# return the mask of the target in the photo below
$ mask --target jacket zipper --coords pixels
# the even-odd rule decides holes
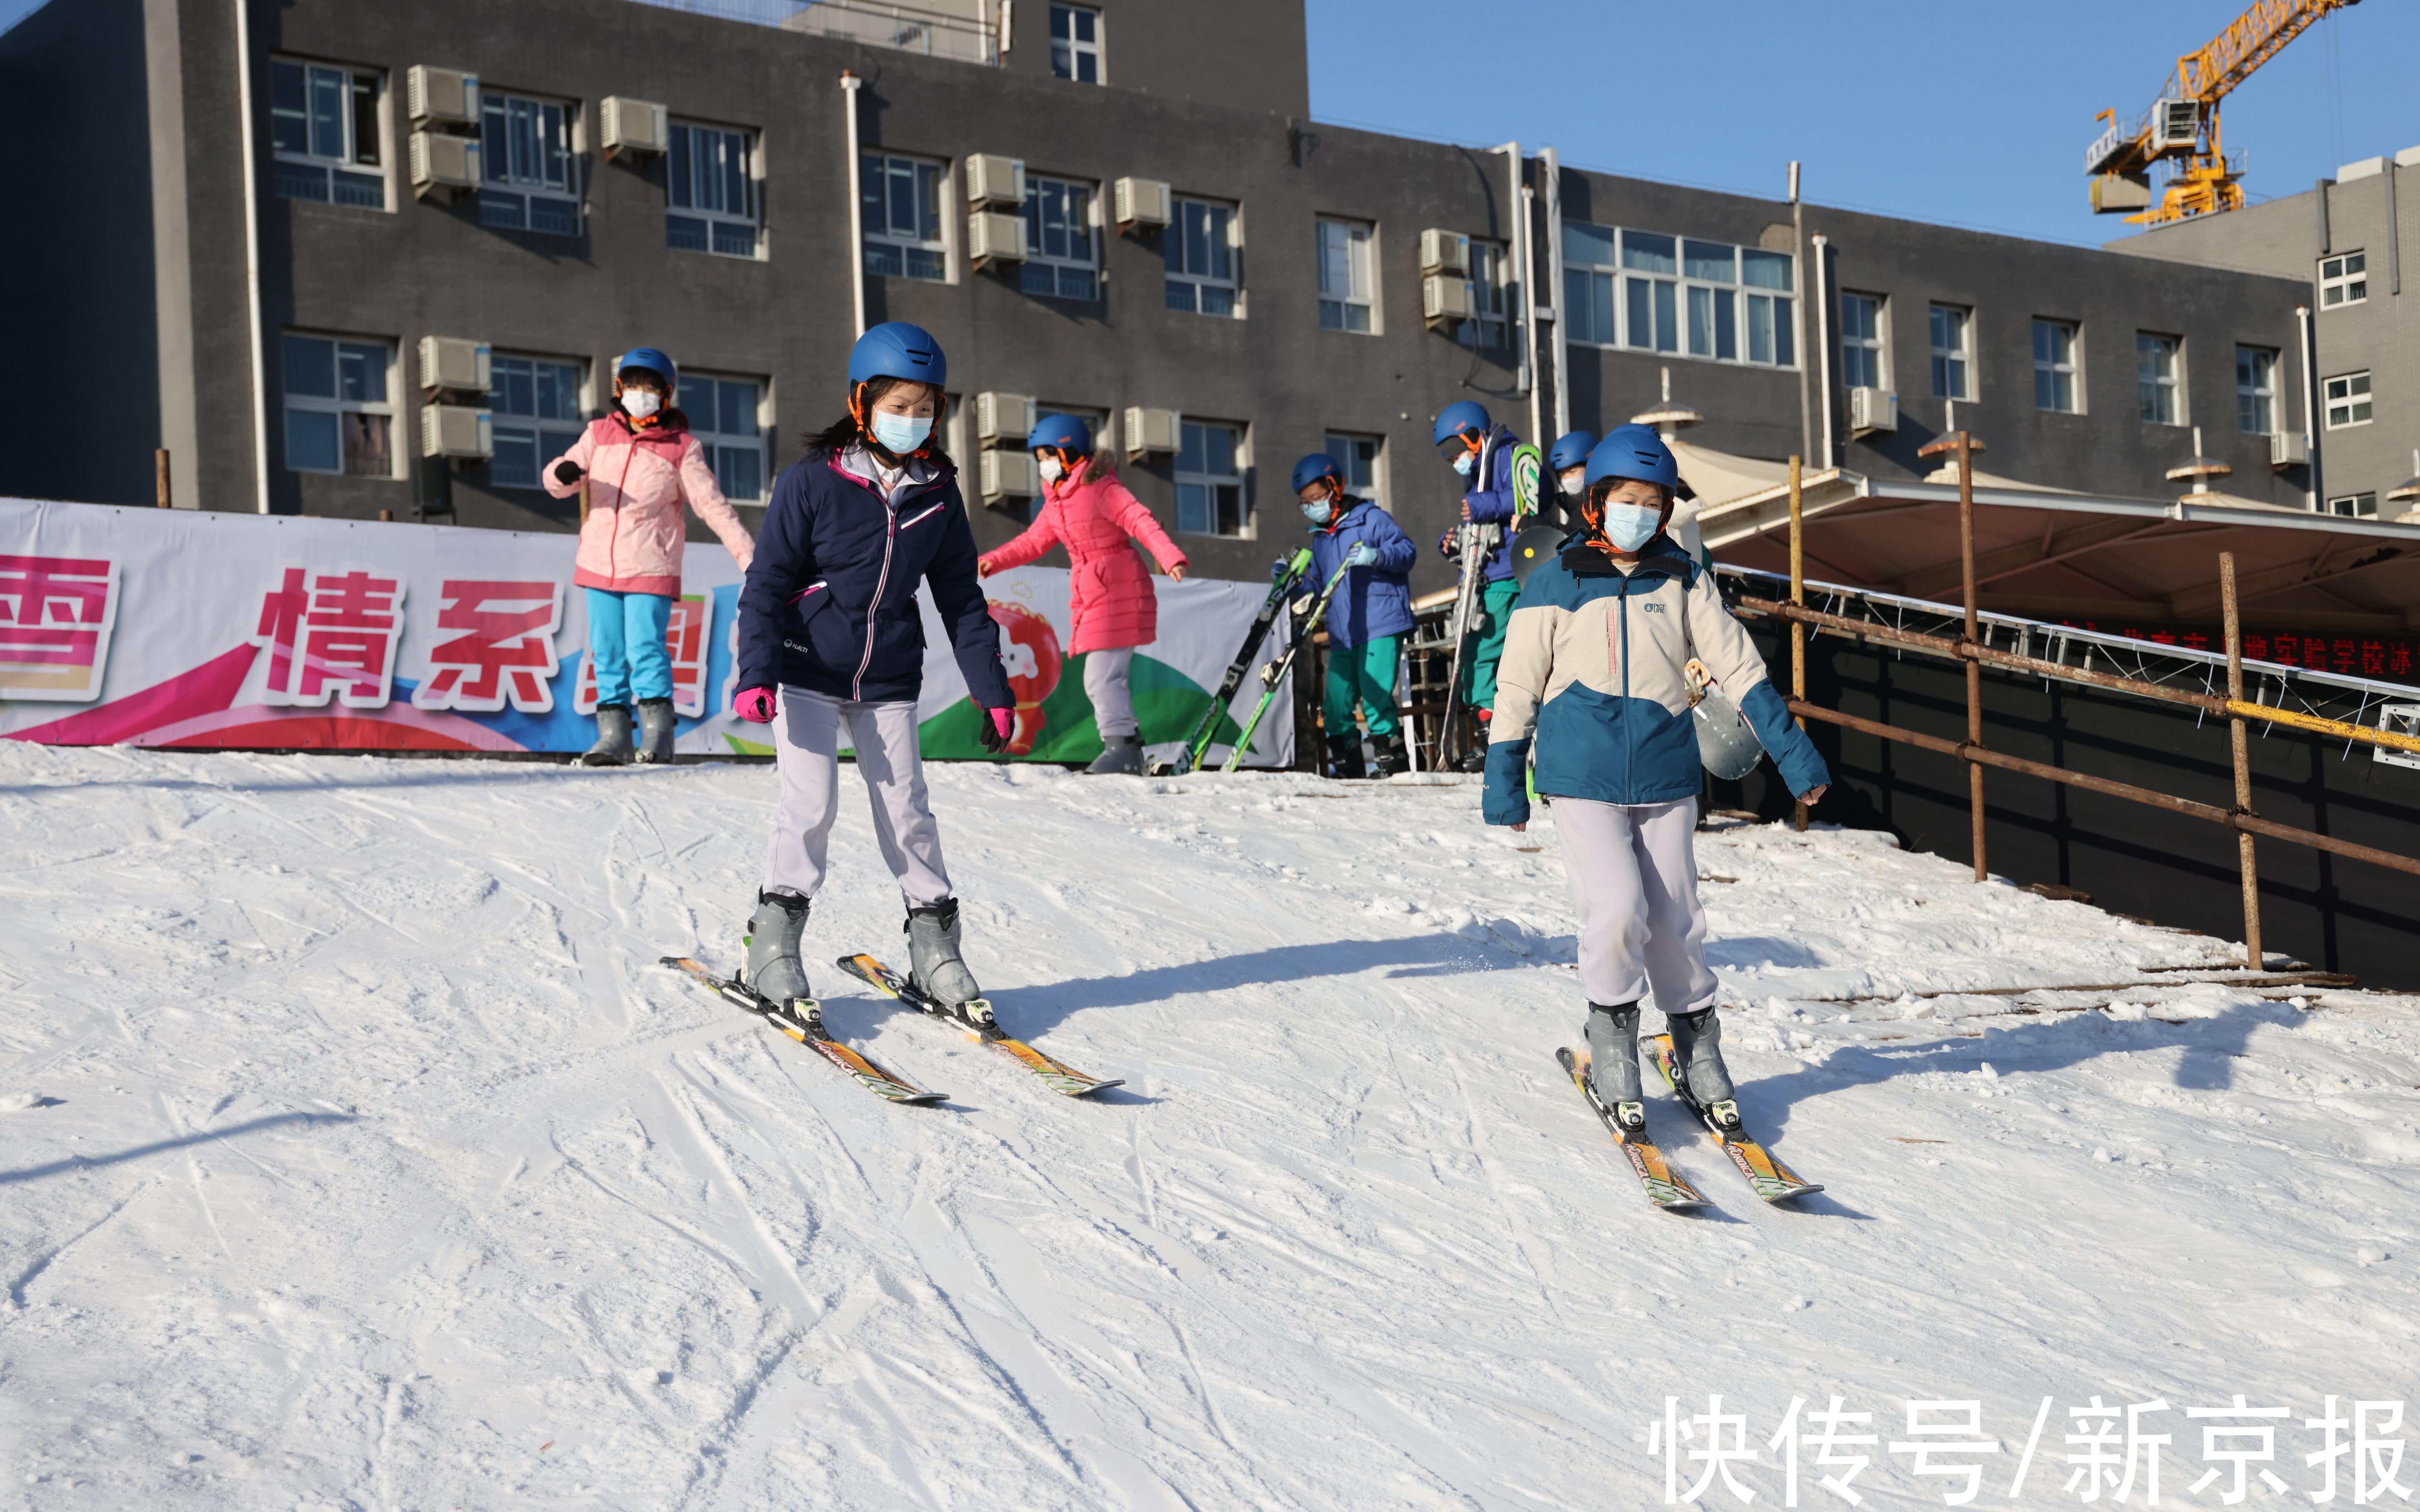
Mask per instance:
[[[613,528],[609,534],[609,580],[619,582],[618,564],[618,548],[621,524],[624,518],[620,501],[627,500],[627,481],[628,470],[637,448],[634,437],[630,445],[625,452],[625,464],[617,479],[616,489],[617,501],[613,507]]]
[[[1629,729],[1631,723],[1629,667],[1630,663],[1627,609],[1629,578],[1625,575],[1622,580],[1618,602],[1621,625],[1622,711],[1626,737],[1623,742],[1624,770],[1623,793],[1627,795],[1635,795],[1635,733]]]
[[[861,702],[862,679],[870,665],[874,651],[878,615],[892,561],[898,526],[897,507],[893,501],[884,500],[887,520],[884,557],[875,594],[868,609],[864,654],[852,683],[852,702]]]

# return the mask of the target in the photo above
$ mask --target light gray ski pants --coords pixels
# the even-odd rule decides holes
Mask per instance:
[[[1133,711],[1129,676],[1134,647],[1094,650],[1086,655],[1083,677],[1084,689],[1094,710],[1098,733],[1104,739],[1138,734],[1139,725]]]
[[[764,887],[814,898],[826,879],[828,844],[839,797],[837,752],[844,722],[869,795],[876,841],[910,908],[937,903],[952,895],[922,767],[914,702],[847,702],[786,684],[781,689],[774,725],[778,754],[779,795],[765,874]]]

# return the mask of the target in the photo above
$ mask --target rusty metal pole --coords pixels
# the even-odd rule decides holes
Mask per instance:
[[[1979,643],[1977,593],[1971,437],[1962,428],[1956,437],[1959,475],[1960,523],[1964,640],[1970,646]],[[1975,881],[1979,884],[1989,879],[1986,846],[1984,777],[1982,764],[1969,762],[1970,815]],[[1979,662],[1970,657],[1964,662],[1968,744],[1982,746]]]
[[[1789,459],[1790,557],[1792,604],[1804,606],[1802,457],[1792,455]],[[1806,696],[1806,626],[1793,621],[1791,627],[1792,697],[1803,701]],[[1794,822],[1797,832],[1806,833],[1808,821],[1807,807],[1803,801],[1794,804]],[[1795,720],[1802,731],[1805,727],[1805,718]]]
[[[156,506],[164,509],[173,507],[171,485],[171,461],[169,449],[163,448],[155,449],[155,476]]]
[[[2242,898],[2246,963],[2254,970],[2264,964],[2254,835],[2238,831],[2239,867]],[[2224,624],[2227,658],[2228,698],[2239,702],[2243,699],[2242,644],[2234,556],[2231,552],[2221,552],[2219,558]],[[2229,717],[2236,812],[2248,815],[2253,811],[2248,753],[2248,728],[2245,719],[2239,715]]]

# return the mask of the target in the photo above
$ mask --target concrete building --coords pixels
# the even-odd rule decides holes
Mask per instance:
[[[2110,250],[2133,255],[2258,272],[2296,280],[2304,286],[2298,301],[2310,308],[2315,387],[2303,403],[2319,420],[2304,441],[2315,455],[2307,471],[2312,506],[2355,517],[2420,517],[2420,304],[2407,304],[2401,246],[2420,242],[2420,203],[2398,190],[2401,172],[2420,170],[2420,146],[2343,165],[2311,190],[2219,215],[2179,223],[2109,243]]]
[[[8,347],[56,402],[12,409],[0,493],[134,503],[154,498],[154,447],[170,451],[177,505],[568,530],[576,508],[535,488],[538,465],[607,400],[613,353],[653,344],[684,364],[682,401],[743,504],[838,410],[857,313],[929,326],[951,356],[951,433],[986,546],[1019,529],[1027,509],[1023,402],[1090,414],[1115,439],[1128,481],[1211,575],[1252,579],[1301,531],[1284,478],[1297,455],[1330,447],[1424,545],[1416,588],[1448,580],[1434,550],[1459,490],[1428,444],[1433,414],[1472,397],[1527,437],[1606,427],[1671,396],[1710,418],[1691,440],[1755,458],[1798,454],[1882,478],[1921,477],[1917,448],[1955,420],[1987,440],[1994,473],[2096,494],[2172,499],[2197,424],[2233,495],[2300,508],[2303,480],[2271,469],[2270,433],[2304,430],[2294,307],[2310,300],[2308,262],[2250,270],[2071,247],[1575,170],[1548,150],[1452,147],[1313,122],[1298,0],[1098,0],[1098,4],[718,0],[737,20],[627,0],[428,0],[405,8],[319,0],[52,0],[0,39],[0,112],[20,148],[6,245]]]

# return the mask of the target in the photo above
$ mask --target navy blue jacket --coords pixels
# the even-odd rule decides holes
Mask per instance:
[[[985,708],[1015,707],[998,650],[998,634],[976,574],[977,550],[954,467],[943,464],[934,479],[904,486],[894,505],[887,505],[874,481],[850,471],[841,456],[816,453],[784,470],[776,484],[738,602],[737,688],[794,686],[849,702],[915,701],[921,688],[925,637],[916,594],[919,581],[928,582],[973,701]]]
[[[1512,577],[1511,553],[1516,499],[1512,463],[1521,440],[1507,427],[1498,424],[1486,439],[1472,470],[1473,486],[1463,495],[1473,523],[1494,523],[1501,527],[1498,541],[1488,557],[1481,579],[1488,584]],[[1440,543],[1440,552],[1451,561],[1459,557],[1457,539],[1460,521],[1449,527]]]
[[[1408,572],[1416,557],[1416,546],[1389,514],[1368,501],[1356,501],[1329,527],[1312,527],[1311,543],[1313,558],[1311,579],[1323,589],[1353,546],[1366,542],[1379,552],[1374,564],[1351,569],[1331,598],[1324,623],[1333,644],[1348,648],[1359,646],[1378,638],[1410,631],[1416,623],[1409,605]]]

